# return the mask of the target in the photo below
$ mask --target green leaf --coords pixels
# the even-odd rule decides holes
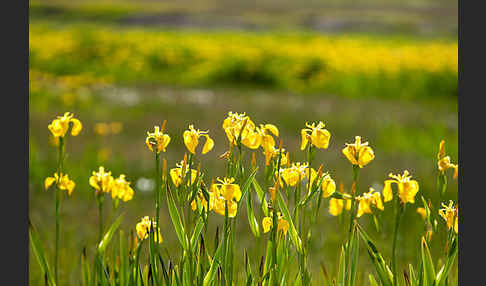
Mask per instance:
[[[265,194],[256,180],[254,178],[253,183],[253,185],[256,192],[259,200],[262,206],[262,209],[265,216],[269,216],[268,204],[265,198]]]
[[[289,223],[289,227],[290,235],[292,241],[298,252],[301,253],[303,252],[301,240],[299,236],[292,220],[292,218],[288,209],[285,202],[281,192],[278,192],[278,195],[276,195],[280,209],[282,213],[285,218]]]
[[[29,219],[29,235],[32,249],[34,254],[43,273],[47,278],[47,281],[49,285],[56,285],[50,269],[48,261],[46,258],[44,250],[36,232],[34,228]]]
[[[421,251],[422,262],[424,266],[424,278],[425,278],[424,282],[426,282],[426,285],[434,285],[436,274],[435,276],[435,271],[432,259],[428,245],[425,239],[422,236]]]
[[[377,249],[374,243],[369,236],[361,227],[359,224],[356,224],[360,234],[361,238],[365,241],[367,248],[368,254],[371,259],[380,280],[383,286],[389,286],[393,285],[392,280],[393,282],[393,275],[389,268],[386,264],[381,253]]]
[[[379,286],[374,277],[372,274],[369,274],[369,278],[370,286]]]
[[[252,232],[255,237],[259,237],[260,235],[259,225],[257,220],[255,217],[252,202],[251,195],[251,191],[247,193],[246,201],[247,207],[247,214],[250,227]]]
[[[166,184],[166,193],[169,211],[170,216],[173,224],[174,225],[177,236],[184,250],[189,251],[189,248],[187,239],[183,225],[178,211],[171,191],[170,190],[168,182]]]
[[[257,166],[252,172],[243,185],[241,189],[242,195],[243,198],[248,191],[251,184],[255,177],[258,170],[258,168]],[[241,207],[241,204],[238,204],[237,208],[237,212],[239,212],[239,208]]]
[[[455,237],[454,236],[450,245],[446,262],[437,275],[436,280],[436,285],[440,285],[444,282],[450,271],[453,265],[458,252],[457,242],[457,238]]]
[[[102,257],[115,232],[119,226],[123,215],[120,215],[113,223],[105,234],[103,238],[100,242],[98,246],[98,252]]]
[[[342,246],[339,260],[339,264],[337,278],[337,285],[340,286],[344,286],[345,280],[345,271],[346,267],[345,258],[345,250],[343,246]]]
[[[197,240],[204,226],[204,221],[202,217],[200,217],[193,231],[190,242],[191,248],[192,253],[194,253],[197,245]]]
[[[218,268],[221,263],[221,261],[223,253],[223,243],[220,243],[216,251],[209,270],[205,276],[203,282],[203,286],[213,285],[212,284],[212,283],[215,277]]]

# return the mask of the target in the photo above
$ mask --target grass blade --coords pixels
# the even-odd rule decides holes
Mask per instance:
[[[107,247],[111,240],[116,230],[119,226],[121,222],[123,215],[120,215],[113,223],[105,234],[103,238],[100,242],[97,249],[98,252],[102,257],[105,252]]]
[[[166,193],[169,211],[170,216],[173,224],[174,225],[177,236],[184,250],[189,251],[189,248],[188,243],[183,225],[172,194],[167,180],[166,183]]]
[[[280,209],[282,213],[285,218],[289,223],[289,227],[290,235],[292,241],[298,252],[301,253],[303,252],[301,239],[300,238],[295,227],[291,216],[283,197],[281,192],[278,192],[277,198]]]

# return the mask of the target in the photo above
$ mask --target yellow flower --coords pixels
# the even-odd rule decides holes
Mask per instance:
[[[414,198],[416,194],[419,190],[419,183],[415,180],[411,180],[409,175],[409,171],[405,170],[402,175],[395,175],[391,173],[389,175],[393,180],[385,180],[384,185],[383,194],[385,203],[393,199],[393,194],[391,186],[392,183],[396,183],[398,186],[398,195],[402,203],[415,203]]]
[[[213,210],[217,213],[224,216],[225,214],[226,202],[228,206],[228,217],[235,217],[237,212],[237,203],[241,198],[241,191],[239,185],[233,183],[235,178],[223,178],[223,180],[218,178],[219,183],[214,183],[210,188],[212,192],[214,197],[213,206]]]
[[[170,175],[173,183],[177,188],[183,181],[184,177],[188,174],[189,170],[189,167],[186,162],[184,173],[185,174],[182,173],[183,169],[184,162],[183,159],[180,163],[176,164],[176,168],[172,168],[169,172]],[[193,184],[197,176],[197,171],[193,169],[190,169],[191,173],[190,183],[187,179],[187,184],[188,186]]]
[[[45,188],[47,191],[51,186],[52,184],[56,183],[57,187],[61,190],[66,190],[68,191],[68,195],[71,195],[75,187],[75,182],[69,179],[69,176],[66,174],[63,175],[62,172],[60,176],[56,173],[54,173],[53,177],[47,177],[44,182]]]
[[[99,135],[104,136],[108,135],[110,132],[110,128],[108,124],[103,122],[98,122],[100,123],[96,123],[94,127],[94,132]]]
[[[99,192],[110,192],[112,187],[113,177],[111,176],[111,172],[105,172],[104,167],[100,165],[98,173],[94,171],[93,170],[92,175],[89,179],[89,184]]]
[[[292,164],[289,168],[285,168],[280,170],[280,175],[288,186],[294,186],[298,183],[303,179],[308,177],[309,170],[308,165],[308,163],[302,163],[298,162],[296,163],[292,163]],[[317,173],[312,167],[311,170],[310,168],[311,172],[310,184],[312,184],[317,175]],[[282,184],[280,177],[279,179],[281,186]],[[277,171],[276,174],[277,176]]]
[[[228,217],[232,218],[236,216],[237,210],[237,203],[232,200],[227,201],[223,198],[220,197],[215,199],[215,202],[213,210],[217,213],[223,216],[225,216],[225,205],[227,202],[228,206]]]
[[[230,143],[236,146],[238,141],[241,140],[241,143],[248,147],[248,148],[257,149],[262,141],[258,141],[262,138],[255,133],[255,125],[251,119],[243,113],[239,114],[230,111],[227,118],[223,122],[222,126],[225,132]]]
[[[218,194],[228,201],[233,200],[239,201],[241,198],[242,194],[239,185],[232,183],[236,180],[233,178],[223,178],[223,180],[217,178],[218,183],[213,184],[213,188],[216,192]]]
[[[305,149],[310,139],[312,145],[322,149],[327,149],[330,141],[331,133],[326,129],[324,129],[325,125],[323,122],[319,121],[316,127],[315,123],[309,124],[306,121],[306,127],[309,127],[301,130],[301,135],[302,139],[301,146],[301,150]]]
[[[74,116],[71,112],[66,112],[63,116],[59,116],[51,122],[48,126],[48,128],[55,137],[64,137],[67,132],[69,128],[69,123],[72,123],[71,135],[73,136],[77,136],[81,131],[82,130],[82,126],[81,122],[77,119],[72,116]]]
[[[372,213],[372,211],[370,207],[372,205],[376,207],[376,208],[380,210],[384,210],[384,206],[381,197],[380,193],[375,191],[374,189],[370,187],[368,193],[364,193],[360,196],[356,198],[359,202],[358,210],[357,212],[357,216],[358,218],[364,214],[367,213]]]
[[[416,209],[416,212],[420,215],[423,220],[427,219],[426,218],[426,212],[425,208],[421,207],[420,207]]]
[[[341,214],[343,210],[344,207],[346,208],[344,209],[349,210],[351,207],[351,200],[346,200],[346,205],[345,207],[344,204],[344,200],[342,199],[331,198],[329,204],[329,213],[334,216],[337,216]]]
[[[158,244],[162,243],[163,239],[158,226],[157,228],[157,223],[151,219],[147,216],[144,216],[138,224],[137,222],[136,228],[137,234],[140,240],[143,240],[149,237],[149,234],[151,230],[151,228],[156,229],[157,229],[157,235],[154,236],[154,241],[160,243]]]
[[[279,211],[277,214],[278,219],[277,226],[277,231],[280,231],[286,236],[289,227],[289,223],[283,217]],[[266,233],[272,228],[273,224],[273,217],[271,213],[269,217],[264,217],[262,221],[262,225],[264,232],[265,233]]]
[[[169,135],[165,134],[160,130],[158,126],[154,126],[154,131],[153,133],[147,132],[146,143],[146,144],[151,151],[154,152],[153,146],[157,147],[156,148],[156,152],[159,153],[162,151],[165,152],[166,148],[169,143],[171,139]]]
[[[361,137],[356,135],[355,139],[355,143],[351,144],[347,143],[345,148],[343,148],[342,152],[346,157],[353,165],[357,165],[361,168],[371,162],[375,158],[372,148],[368,146],[368,142],[361,143]]]
[[[214,141],[206,134],[210,131],[200,131],[199,129],[195,130],[193,124],[189,125],[189,130],[184,131],[183,136],[184,143],[188,150],[193,154],[195,154],[195,150],[197,146],[199,143],[199,138],[202,136],[206,137],[206,141],[203,147],[202,154],[205,154],[211,150],[214,146]]]
[[[111,189],[113,199],[117,198],[120,199],[125,202],[130,200],[132,199],[134,194],[134,190],[130,187],[130,182],[126,181],[125,176],[126,175],[122,174],[118,178],[113,181],[112,186],[112,191]]]
[[[269,165],[271,160],[273,157],[277,157],[278,159],[278,155],[281,153],[282,155],[280,165],[283,166],[287,164],[288,160],[287,155],[288,157],[288,153],[289,152],[285,153],[285,149],[283,148],[280,150],[274,147],[270,148],[272,149],[264,149],[265,160],[265,164],[268,165]]]
[[[272,134],[277,137],[279,136],[279,132],[277,127],[275,125],[269,124],[261,124],[259,125],[261,126],[256,128],[256,135],[254,136],[259,136],[259,138],[255,141],[258,142],[259,147],[261,145],[264,150],[266,150],[270,151],[274,149],[275,149],[275,141],[272,135],[270,134]]]
[[[334,193],[336,189],[336,185],[334,180],[331,178],[329,174],[325,174],[321,185],[321,188],[323,192],[322,195],[325,199],[326,198],[330,196]]]
[[[451,160],[449,156],[445,156],[445,142],[443,139],[440,143],[438,155],[438,169],[440,172],[444,172],[446,170],[451,168],[454,169],[454,173],[453,178],[457,180],[458,172],[458,165],[456,164],[451,163]]]
[[[446,221],[448,229],[450,229],[453,227],[455,232],[458,233],[458,208],[453,206],[455,205],[454,204],[452,200],[450,200],[448,205],[442,203],[443,209],[442,207],[439,211],[439,215]]]

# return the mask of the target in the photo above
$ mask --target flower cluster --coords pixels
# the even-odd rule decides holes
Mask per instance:
[[[131,200],[134,194],[134,190],[130,187],[130,183],[125,179],[126,175],[122,174],[116,179],[111,175],[111,170],[110,172],[106,172],[103,166],[99,166],[98,172],[94,171],[93,170],[92,175],[89,179],[89,183],[95,190],[97,194],[106,193],[111,192],[113,199],[120,199],[125,202]]]
[[[66,190],[68,193],[68,195],[71,195],[75,187],[75,182],[71,180],[67,174],[60,174],[56,173],[54,173],[53,177],[47,177],[45,180],[44,185],[46,190],[50,188],[56,182],[56,186],[61,190]]]

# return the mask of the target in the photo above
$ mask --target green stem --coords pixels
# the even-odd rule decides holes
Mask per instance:
[[[356,207],[356,203],[355,200],[358,187],[359,170],[360,170],[358,165],[353,165],[353,183],[354,187],[352,189],[352,198],[351,207],[350,218],[348,240],[349,242],[351,235],[353,226],[353,222],[355,218]]]
[[[156,216],[156,226],[159,227],[159,220],[160,202],[160,194],[161,184],[160,179],[161,181],[160,168],[160,154],[156,152],[155,153],[155,158],[156,178],[156,183],[155,196]],[[157,238],[157,242],[158,240],[158,232],[156,232]]]
[[[102,212],[103,204],[102,199],[100,196],[104,195],[102,193],[99,195],[97,195],[98,204],[99,220],[99,229],[98,242],[100,242],[102,238],[103,232],[103,221]]]
[[[395,207],[396,215],[394,231],[393,237],[392,252],[392,264],[393,280],[393,284],[394,286],[398,286],[398,284],[397,280],[398,274],[396,271],[396,246],[398,234],[399,225],[402,213],[403,213],[403,206],[400,202],[400,200],[398,196],[396,196],[396,203]]]
[[[54,266],[55,272],[55,280],[56,286],[58,283],[58,268],[59,246],[60,222],[61,195],[60,189],[56,186],[55,199],[55,214],[56,218],[55,235],[55,262]],[[61,177],[63,169],[64,143],[64,137],[59,137],[58,161],[58,176]]]

